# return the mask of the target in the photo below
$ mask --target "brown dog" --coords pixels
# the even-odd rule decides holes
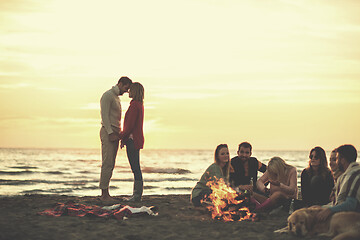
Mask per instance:
[[[336,213],[330,218],[324,222],[319,222],[316,217],[317,213],[323,209],[320,207],[311,207],[309,208],[304,208],[297,210],[291,214],[288,218],[288,226],[282,229],[274,231],[278,233],[289,232],[298,236],[313,236],[319,234],[323,236],[335,237],[334,240],[347,239],[360,239],[360,213],[354,212],[344,212]]]

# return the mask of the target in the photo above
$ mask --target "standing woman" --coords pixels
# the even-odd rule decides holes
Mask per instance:
[[[143,179],[141,170],[140,165],[140,149],[142,149],[144,144],[143,126],[144,112],[143,100],[144,98],[144,88],[140,83],[136,82],[131,85],[129,91],[129,97],[132,98],[130,105],[125,115],[123,131],[120,133],[121,145],[121,149],[125,144],[126,148],[127,155],[132,171],[134,175],[133,196],[127,199],[129,201],[141,201],[143,190]]]
[[[329,198],[331,193],[334,186],[334,179],[332,174],[328,166],[327,161],[326,154],[323,148],[319,147],[314,147],[316,148],[311,149],[309,156],[309,163],[308,167],[303,170],[301,174],[301,191],[302,199],[306,205],[310,206],[315,205],[324,205],[330,202]]]
[[[229,150],[227,144],[221,144],[216,147],[214,159],[214,163],[209,166],[201,177],[200,179],[192,190],[191,196],[190,198],[192,203],[196,206],[201,206],[201,201],[205,196],[210,194],[211,190],[206,184],[210,181],[218,180],[223,179],[226,184],[229,184],[230,160],[229,154]]]

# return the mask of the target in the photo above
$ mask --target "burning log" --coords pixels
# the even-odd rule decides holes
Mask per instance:
[[[239,193],[230,187],[221,179],[217,180],[207,182],[207,184],[212,190],[211,194],[205,197],[202,202],[206,202],[207,208],[212,214],[212,218],[228,222],[229,221],[238,221],[249,220],[254,221],[256,214],[251,212],[250,209],[254,210],[253,209],[250,202],[250,195],[243,193]],[[209,204],[210,201],[213,204]]]

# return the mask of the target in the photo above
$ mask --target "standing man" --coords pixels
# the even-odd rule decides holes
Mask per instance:
[[[335,203],[333,206],[329,207],[324,206],[324,209],[318,213],[318,219],[322,221],[326,220],[329,216],[337,212],[349,211],[353,211],[360,212],[360,165],[356,162],[357,156],[357,152],[356,148],[352,145],[342,145],[336,149],[336,163],[339,169],[344,172],[338,179],[335,186]]]
[[[109,183],[112,176],[113,170],[115,165],[115,161],[119,145],[119,134],[121,130],[121,107],[120,100],[119,96],[123,95],[129,88],[133,81],[127,77],[122,76],[119,80],[117,84],[103,94],[100,100],[101,118],[101,122],[102,126],[100,132],[101,145],[102,155],[102,164],[101,169],[100,182],[99,186],[102,192],[100,199],[103,201],[109,201],[114,200],[109,193]]]

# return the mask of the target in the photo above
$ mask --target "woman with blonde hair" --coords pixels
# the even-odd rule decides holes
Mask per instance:
[[[136,82],[131,84],[129,91],[129,97],[132,98],[130,105],[125,115],[123,131],[120,134],[121,144],[121,148],[126,145],[127,156],[134,176],[133,196],[125,200],[132,201],[141,201],[143,190],[143,179],[141,170],[140,165],[140,149],[142,149],[144,144],[143,126],[144,112],[143,100],[144,98],[144,88],[140,83]]]
[[[288,164],[280,157],[274,157],[269,160],[268,166],[266,171],[263,175],[257,182],[257,187],[265,196],[258,195],[256,200],[258,201],[255,210],[260,211],[269,210],[283,203],[287,199],[297,199],[298,188],[297,187],[297,172],[295,167]],[[270,183],[270,188],[266,187],[267,183]]]
[[[326,154],[323,148],[317,146],[310,150],[308,167],[303,170],[301,174],[301,191],[302,199],[305,205],[309,206],[316,205],[324,205],[330,202],[330,197],[332,190],[334,186],[334,179],[332,174],[328,166]]]
[[[209,166],[204,173],[196,185],[192,190],[191,196],[190,198],[194,206],[201,206],[201,200],[211,193],[211,189],[206,185],[209,181],[214,181],[218,180],[223,179],[225,183],[229,185],[230,160],[229,154],[229,150],[227,144],[221,144],[216,147],[214,158],[214,163]]]

